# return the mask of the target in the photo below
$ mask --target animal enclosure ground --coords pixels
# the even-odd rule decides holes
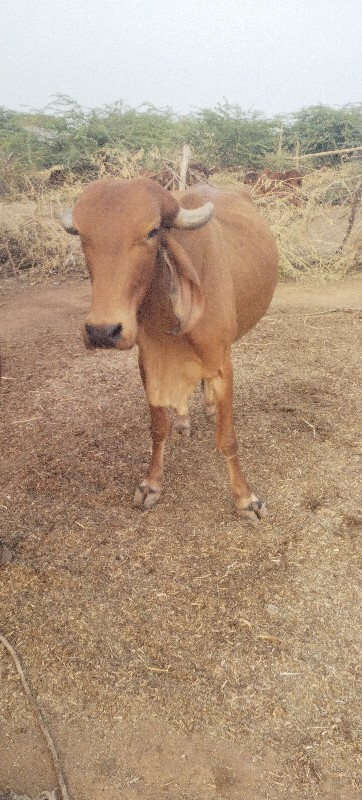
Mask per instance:
[[[242,462],[254,488],[269,504],[269,518],[256,527],[241,522],[233,510],[224,460],[216,453],[212,427],[203,414],[199,393],[191,402],[192,434],[190,441],[173,434],[168,444],[165,491],[157,508],[142,514],[131,507],[133,492],[145,469],[149,453],[148,414],[136,364],[136,352],[85,352],[78,332],[89,298],[88,283],[32,288],[3,282],[1,304],[2,382],[1,438],[2,442],[1,536],[14,558],[0,568],[1,631],[15,647],[54,736],[73,800],[215,800],[222,797],[231,800],[355,800],[360,797],[358,752],[360,637],[358,613],[358,537],[362,531],[357,482],[361,413],[359,391],[361,277],[335,286],[279,286],[270,312],[248,336],[234,347],[235,415]],[[0,788],[33,796],[56,785],[48,754],[6,650],[1,650]]]

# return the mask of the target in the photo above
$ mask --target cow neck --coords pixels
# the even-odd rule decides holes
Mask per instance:
[[[139,310],[139,320],[145,327],[152,326],[152,330],[158,330],[165,333],[171,329],[175,324],[175,318],[170,299],[171,284],[169,268],[166,261],[167,255],[165,245],[160,242],[156,258],[154,275],[148,288]]]

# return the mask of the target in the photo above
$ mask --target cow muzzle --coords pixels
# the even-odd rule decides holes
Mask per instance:
[[[85,343],[88,348],[113,348],[117,347],[125,350],[133,345],[126,342],[122,334],[122,324],[118,324],[108,325],[99,325],[85,324]]]

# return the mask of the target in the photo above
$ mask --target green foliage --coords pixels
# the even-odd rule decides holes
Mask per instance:
[[[295,149],[297,141],[300,146],[300,152],[303,154],[355,147],[362,145],[362,104],[344,106],[343,108],[332,108],[321,104],[303,109],[293,115],[286,128],[285,144],[288,149]],[[323,160],[324,165],[338,163],[340,156],[336,155]]]
[[[32,151],[37,150],[38,144],[36,137],[30,132],[24,124],[21,115],[3,108],[0,108],[0,144],[1,160],[5,163],[15,160],[25,168],[31,166],[34,160]]]
[[[105,153],[111,153],[114,160],[136,157],[139,167],[149,167],[156,152],[161,159],[179,159],[183,143],[189,143],[193,150],[193,159],[211,167],[223,169],[252,168],[256,169],[274,165],[290,165],[288,157],[299,143],[301,153],[307,153],[356,146],[362,143],[362,107],[357,105],[336,109],[321,105],[303,109],[283,120],[265,118],[257,112],[245,112],[238,106],[225,102],[212,109],[202,109],[194,114],[178,118],[169,108],[158,109],[147,103],[133,110],[121,102],[88,111],[67,96],[60,95],[44,110],[28,112],[14,112],[0,107],[0,164],[2,168],[1,193],[13,176],[58,166],[88,179],[97,175]],[[283,125],[283,137],[279,136]]]
[[[174,151],[180,145],[175,118],[169,109],[158,110],[150,105],[144,105],[138,109],[128,108],[121,102],[87,111],[69,98],[61,95],[48,110],[56,114],[62,126],[53,144],[54,156],[53,163],[62,164],[76,172],[81,172],[83,166],[93,163],[93,159],[103,150],[135,153],[141,150],[148,152],[155,148]]]
[[[107,149],[133,153],[143,150],[145,157],[154,150],[168,157],[180,153],[183,143],[188,142],[193,147],[195,159],[200,160],[208,165],[222,168],[244,166],[261,166],[267,153],[274,149],[276,125],[274,120],[266,120],[256,113],[247,114],[239,107],[225,103],[214,109],[202,109],[195,115],[178,117],[169,109],[158,109],[148,103],[136,109],[128,108],[121,102],[98,109],[86,110],[68,96],[58,96],[53,103],[43,111],[26,114],[3,111],[4,122],[0,121],[0,147],[7,148],[26,166],[34,169],[45,168],[60,164],[76,172],[89,169],[100,150]]]
[[[147,152],[155,148],[172,151],[179,146],[180,142],[177,129],[177,121],[169,109],[158,110],[150,105],[144,105],[137,109],[124,108],[122,104],[117,104],[97,110],[91,112],[88,122],[89,135],[97,142],[99,147],[116,147],[134,152],[142,149]]]
[[[263,166],[266,154],[274,150],[276,145],[277,125],[276,120],[265,120],[258,112],[246,113],[238,105],[231,105],[226,102],[215,109],[204,109],[199,112],[196,117],[191,117],[186,120],[185,128],[188,135],[188,141],[193,147],[199,158],[207,164],[211,163],[223,169],[227,168],[248,167],[258,168]]]

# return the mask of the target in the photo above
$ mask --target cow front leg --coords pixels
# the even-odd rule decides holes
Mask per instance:
[[[162,488],[164,456],[165,441],[169,431],[170,427],[167,411],[161,407],[150,406],[151,424],[152,452],[148,472],[146,477],[139,486],[136,491],[134,497],[134,505],[139,508],[146,509],[153,507],[159,500]]]
[[[216,433],[217,445],[220,451],[226,458],[236,510],[242,517],[254,521],[259,520],[266,515],[266,506],[251,490],[240,467],[237,451],[238,447],[234,427],[232,404],[233,400],[233,379],[231,362],[227,360],[221,375],[213,381],[216,403]]]

